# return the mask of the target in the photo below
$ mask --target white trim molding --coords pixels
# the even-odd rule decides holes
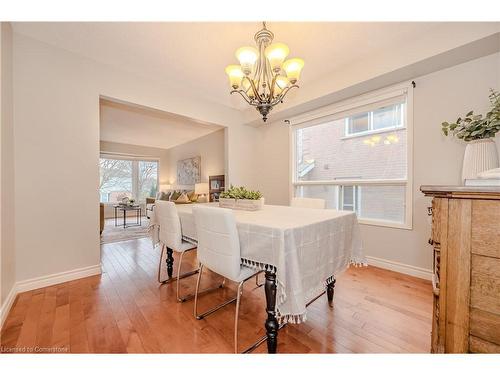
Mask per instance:
[[[102,273],[101,266],[100,264],[81,268],[63,272],[22,281],[16,283],[16,292],[21,293],[27,291],[45,287],[70,281],[86,277],[97,275]]]
[[[101,274],[102,272],[101,264],[95,265],[58,273],[17,282],[15,283],[5,301],[1,307],[0,318],[0,327],[2,326],[16,298],[17,294],[28,291],[46,287],[78,279]]]
[[[17,293],[15,284],[14,284],[1,307],[0,308],[0,329],[2,329],[3,325],[8,314],[15,300]]]
[[[431,280],[433,274],[432,270],[423,268],[401,263],[370,256],[366,256],[369,266],[370,265],[381,268],[412,276],[423,279],[427,280]]]

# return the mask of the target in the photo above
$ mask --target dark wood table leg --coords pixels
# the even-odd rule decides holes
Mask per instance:
[[[167,272],[169,279],[172,278],[173,272],[173,266],[174,260],[173,255],[173,251],[172,249],[167,247],[167,257],[166,262],[167,268]]]
[[[336,281],[336,280],[334,277],[333,280],[329,283],[327,285],[327,296],[329,305],[331,306],[333,305],[334,289]]]
[[[123,212],[123,227],[125,230],[126,226],[126,211],[128,210],[124,209]]]
[[[266,305],[267,319],[265,324],[267,339],[268,353],[276,353],[277,349],[277,340],[279,325],[276,316],[275,308],[276,304],[276,290],[277,292],[276,273],[273,271],[265,271],[265,283]]]

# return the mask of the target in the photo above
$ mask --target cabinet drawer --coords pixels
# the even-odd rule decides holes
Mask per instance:
[[[475,336],[498,345],[500,345],[500,315],[495,314],[477,309],[475,308],[471,308],[470,313],[470,331],[471,335]]]
[[[470,352],[475,353],[500,353],[500,346],[490,342],[481,339],[474,336],[470,336],[470,343],[469,348]]]
[[[472,207],[472,232],[471,245],[472,253],[484,255],[492,257],[500,258],[500,201],[486,200],[474,200]]]
[[[477,255],[472,255],[471,288],[471,306],[475,308],[495,314],[500,315],[500,259]]]

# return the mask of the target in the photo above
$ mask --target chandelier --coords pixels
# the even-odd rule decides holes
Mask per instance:
[[[239,93],[248,104],[255,107],[261,114],[264,122],[266,122],[268,114],[275,105],[282,102],[289,90],[297,87],[297,82],[304,64],[303,59],[297,58],[285,60],[289,53],[289,49],[284,43],[272,43],[274,34],[265,27],[267,23],[263,22],[263,28],[255,34],[254,38],[258,48],[247,46],[239,48],[235,54],[241,65],[228,65],[225,70],[228,76],[232,89],[231,94]]]

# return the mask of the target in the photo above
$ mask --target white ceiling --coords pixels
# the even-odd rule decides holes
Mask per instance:
[[[112,22],[90,23],[79,22],[71,23],[13,23],[14,31],[146,78],[194,91],[198,98],[208,100],[241,110],[248,107],[239,96],[229,94],[229,87],[224,69],[228,64],[237,62],[234,53],[239,46],[254,44],[253,35],[262,27],[259,22],[244,22],[237,23],[219,22],[177,23],[173,22],[153,23]],[[314,89],[334,79],[339,80],[342,71],[361,62],[368,64],[374,59],[394,55],[395,51],[418,60],[419,45],[440,44],[450,44],[457,42],[451,37],[459,32],[479,36],[489,33],[494,25],[484,23],[374,22],[360,22],[350,23],[334,22],[324,23],[268,22],[268,27],[275,35],[275,41],[282,41],[289,45],[292,57],[302,57],[306,62],[300,82],[301,90]],[[292,96],[303,94],[296,92]]]
[[[176,115],[142,107],[113,102],[108,100],[101,99],[100,104],[100,140],[105,141],[167,149],[203,136],[223,128],[219,126],[198,122]]]

